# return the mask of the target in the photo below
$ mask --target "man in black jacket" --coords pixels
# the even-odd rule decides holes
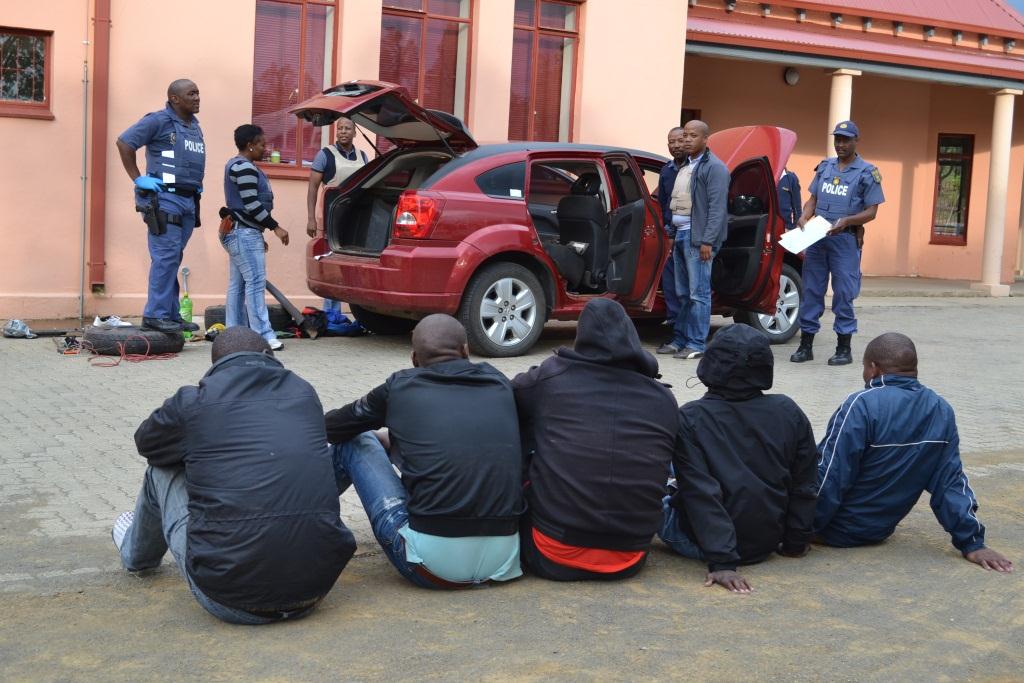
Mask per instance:
[[[641,347],[637,333],[621,304],[604,298],[591,300],[580,315],[574,347],[557,349],[554,356],[512,380],[527,454],[526,493],[529,511],[520,530],[523,561],[534,574],[553,580],[617,579],[635,575],[644,564],[650,544],[662,521],[661,499],[669,471],[677,426],[676,401],[670,390],[658,381],[658,361]]]
[[[738,565],[763,561],[774,551],[796,558],[807,552],[815,510],[817,451],[809,421],[801,409],[788,396],[762,394],[773,384],[773,356],[766,338],[746,325],[736,324],[716,333],[697,369],[698,378],[709,388],[704,396],[683,406],[679,412],[679,432],[673,461],[679,492],[665,498],[665,521],[659,537],[677,553],[709,563],[705,586],[717,583],[736,593],[750,592],[749,583],[735,571]]]
[[[125,568],[132,572],[157,567],[169,548],[200,606],[226,622],[255,625],[306,616],[329,591],[356,549],[354,537],[341,521],[319,399],[313,387],[281,365],[260,335],[245,327],[231,327],[219,334],[212,347],[213,365],[197,386],[184,386],[141,424],[134,436],[138,451],[149,463],[134,513],[122,513],[111,532]]]
[[[522,575],[519,566],[518,518],[521,512],[521,451],[513,394],[507,378],[489,364],[469,362],[466,332],[457,319],[437,313],[420,320],[413,333],[412,368],[393,373],[386,382],[355,402],[326,414],[327,437],[332,444],[339,490],[353,483],[379,543],[400,574],[419,587],[455,589],[489,581],[506,581]],[[391,458],[402,471],[398,477],[380,440],[368,431],[387,426]]]

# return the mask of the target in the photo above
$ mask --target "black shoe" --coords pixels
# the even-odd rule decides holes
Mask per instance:
[[[812,349],[814,334],[806,333],[802,333],[800,344],[796,352],[791,355],[790,361],[796,363],[801,363],[813,360],[813,349]]]
[[[197,332],[200,328],[198,324],[191,322],[180,320],[176,321],[181,325],[182,330],[192,332]]]
[[[180,323],[172,320],[143,317],[142,322],[142,327],[168,334],[177,334],[182,331],[182,327]]]
[[[839,366],[853,363],[851,345],[851,339],[852,335],[839,335],[835,354],[827,361],[828,365],[833,366]]]

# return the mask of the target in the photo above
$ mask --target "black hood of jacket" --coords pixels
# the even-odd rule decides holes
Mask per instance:
[[[563,347],[556,350],[556,354],[567,359],[589,362],[632,370],[653,378],[659,378],[657,360],[648,352],[643,349],[635,327],[622,306],[614,300],[599,297],[587,303],[579,318],[574,348]]]
[[[772,386],[774,358],[767,338],[747,325],[734,324],[720,330],[715,334],[697,368],[697,376],[704,385],[708,387],[708,392],[727,400],[744,400],[755,397]]]

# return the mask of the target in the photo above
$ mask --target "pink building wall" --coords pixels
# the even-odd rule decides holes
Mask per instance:
[[[853,79],[852,117],[861,129],[860,154],[880,168],[886,200],[874,221],[867,226],[862,268],[866,275],[911,276],[980,280],[994,96],[981,88],[953,87],[865,74]],[[788,167],[798,175],[805,192],[818,162],[824,157],[831,76],[825,70],[799,66],[800,80],[796,86],[786,86],[782,79],[783,65],[692,56],[687,59],[683,107],[700,109],[705,120],[715,129],[758,123],[784,126],[797,132],[799,140]],[[929,244],[935,184],[936,145],[938,133],[974,133],[975,143],[966,246]],[[1021,215],[1021,191],[1024,155],[1024,102],[1016,102],[1011,172],[1007,204],[1002,280],[1012,282],[1017,256],[1017,241]]]

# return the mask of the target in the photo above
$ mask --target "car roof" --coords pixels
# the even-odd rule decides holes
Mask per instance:
[[[527,153],[536,152],[563,152],[568,153],[583,152],[604,154],[614,152],[624,152],[635,156],[656,160],[663,164],[668,161],[667,157],[647,151],[622,147],[580,143],[545,142],[526,141],[489,144],[482,145],[459,156],[443,166],[428,179],[431,186],[451,173],[482,159],[517,152]]]

